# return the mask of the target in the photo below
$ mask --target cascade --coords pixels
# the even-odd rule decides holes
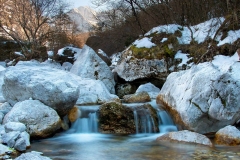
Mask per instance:
[[[143,133],[158,133],[156,132],[164,133],[172,131],[177,131],[177,127],[174,124],[171,118],[168,114],[167,112],[155,105],[152,102],[150,103],[156,111],[156,115],[153,115],[153,114],[148,107],[143,107],[143,104],[125,104],[125,105],[133,110],[135,124],[136,130],[136,134]],[[99,108],[98,104],[95,106],[79,106],[79,110],[81,111],[81,116],[73,123],[71,128],[69,132],[74,133],[98,133],[98,116],[97,111]]]
[[[160,133],[166,133],[172,131],[177,131],[177,127],[174,124],[171,118],[167,112],[163,110],[159,109],[157,109],[158,118],[159,128]]]
[[[98,106],[79,106],[79,108],[81,112],[81,117],[79,118],[73,123],[71,129],[74,130],[70,132],[79,133],[97,133],[98,131],[98,116],[96,111],[98,110]]]
[[[151,114],[147,108],[141,107],[135,106],[137,107],[133,106],[135,107],[130,107],[133,109],[135,125],[136,127],[136,134],[141,133],[154,133],[156,132],[156,128],[155,125],[156,125]]]

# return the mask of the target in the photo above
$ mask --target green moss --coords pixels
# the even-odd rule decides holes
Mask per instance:
[[[157,46],[150,48],[138,48],[134,45],[130,47],[130,49],[132,52],[132,54],[135,58],[140,59],[146,59],[150,60],[155,59],[162,59],[166,57],[166,56],[169,57],[174,57],[175,53],[173,50],[169,49],[167,45],[163,46],[164,47],[158,46]]]

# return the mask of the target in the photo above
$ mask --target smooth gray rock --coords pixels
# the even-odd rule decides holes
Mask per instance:
[[[27,148],[28,147],[30,146],[30,135],[25,131],[21,133],[20,132],[19,138],[25,139],[24,140]]]
[[[4,79],[4,83],[2,87],[3,94],[5,98],[12,106],[18,102],[30,99],[37,100],[41,101],[41,102],[57,111],[60,116],[66,115],[70,109],[74,106],[79,96],[79,89],[77,80],[73,78],[77,76],[62,70],[51,68],[42,64],[39,64],[35,62],[19,62],[15,67],[9,67],[5,73]]]
[[[13,148],[17,139],[20,134],[20,132],[18,131],[14,131],[12,132],[11,132],[3,134],[2,138],[2,142],[5,144],[7,144],[7,146]]]
[[[10,150],[10,148],[2,144],[0,144],[0,155],[4,155],[7,151],[8,152],[13,150]]]
[[[109,91],[110,93],[115,94],[115,83],[113,74],[107,64],[96,54],[94,50],[89,47],[85,45],[82,50],[80,55],[74,63],[70,71],[70,72],[79,76],[83,78],[88,78],[96,80],[101,80],[105,85]]]
[[[149,96],[153,99],[155,99],[159,93],[160,91],[160,89],[155,86],[151,83],[145,83],[147,84],[140,85],[136,91],[136,93],[143,92],[143,91],[148,92]]]
[[[103,82],[99,80],[85,79],[78,82],[80,88],[80,92],[79,97],[76,103],[77,104],[102,104],[106,102],[112,101],[116,101],[114,100],[120,101],[118,97],[118,96],[115,95],[110,93],[106,87],[103,83]]]
[[[12,108],[12,106],[7,102],[6,102],[0,105],[0,112],[2,112],[5,116]]]
[[[212,145],[211,140],[204,135],[202,135],[198,133],[192,132],[187,130],[183,130],[183,131],[174,132],[170,132],[163,135],[157,138],[157,141],[170,140],[174,141],[183,142],[199,144],[206,145],[212,147]]]
[[[32,151],[30,152],[21,154],[20,156],[15,159],[16,160],[52,160],[50,158],[40,155],[43,153],[40,152]]]
[[[5,131],[7,133],[14,131],[24,132],[26,130],[26,126],[22,123],[18,122],[9,122],[4,125]]]
[[[30,135],[32,137],[44,138],[49,136],[53,134],[60,128],[61,124],[61,120],[56,111],[37,100],[28,100],[20,102],[16,104],[15,104],[11,111],[4,117],[3,124],[5,124],[9,122],[20,122],[26,125],[27,130],[26,130]]]
[[[22,138],[18,138],[20,139],[17,139],[15,143],[14,148],[19,151],[25,151],[27,147],[26,141]]]

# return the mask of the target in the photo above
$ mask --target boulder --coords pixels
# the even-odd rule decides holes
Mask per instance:
[[[135,133],[135,127],[133,111],[129,108],[125,106],[120,103],[116,102],[109,102],[100,106],[99,111],[99,129],[101,133],[109,133],[126,134],[130,134]]]
[[[77,106],[75,106],[69,111],[68,116],[68,118],[71,123],[75,122],[81,115],[81,112]]]
[[[40,155],[43,153],[40,152],[32,151],[30,152],[21,154],[20,156],[15,159],[16,160],[51,160],[51,159],[45,156]]]
[[[15,104],[11,111],[4,117],[3,124],[5,124],[9,122],[20,122],[26,125],[27,130],[25,130],[29,133],[31,137],[36,138],[44,138],[54,134],[60,128],[61,124],[61,120],[56,111],[37,100],[28,100],[20,102],[19,102]]]
[[[7,102],[6,102],[0,105],[0,112],[2,112],[5,116],[12,108],[12,106]]]
[[[150,102],[151,100],[151,99],[148,93],[144,91],[143,92],[139,92],[134,94],[128,95],[123,96],[123,102],[128,103],[137,103]]]
[[[26,130],[26,126],[22,123],[18,122],[9,122],[4,125],[5,131],[7,133],[14,131],[24,132]]]
[[[5,98],[12,106],[18,102],[30,99],[38,100],[50,107],[56,110],[60,116],[66,115],[70,109],[74,106],[79,96],[79,90],[78,81],[75,75],[58,69],[51,68],[47,66],[33,62],[27,61],[29,62],[19,62],[15,67],[9,67],[5,73],[4,79],[4,83],[2,87],[3,94]]]
[[[0,155],[3,155],[7,153],[5,152],[12,152],[12,149],[0,143]]]
[[[107,64],[96,54],[94,50],[89,47],[85,45],[82,50],[79,57],[78,58],[74,63],[70,71],[70,72],[79,76],[83,78],[88,78],[96,80],[101,80],[105,85],[109,91],[110,93],[115,94],[115,83],[113,74]]]
[[[7,133],[3,134],[2,139],[2,141],[5,145],[6,143],[8,147],[13,148],[16,142],[16,141],[18,138],[20,134],[20,131],[14,131]]]
[[[122,54],[120,59],[114,69],[114,72],[117,72],[118,75],[126,81],[130,82],[138,79],[151,78],[163,79],[165,80],[168,74],[168,70],[166,62],[162,59],[149,59],[141,58],[143,59],[137,58],[132,54],[132,53],[131,49],[128,49]],[[146,55],[148,54],[146,53],[145,53]]]
[[[194,131],[198,133],[206,133],[215,132],[227,125],[233,124],[240,119],[240,100],[237,95],[240,95],[240,74],[238,74],[240,67],[239,63],[237,62],[231,65],[228,70],[225,71],[220,69],[216,66],[209,62],[208,62],[193,66],[191,69],[184,71],[171,73],[168,77],[159,94],[156,100],[158,104],[163,104],[163,107],[168,111],[175,122],[180,128]]]
[[[2,103],[6,101],[4,97],[3,98],[2,89],[1,90],[2,86],[2,85],[4,81],[4,76],[6,69],[2,66],[0,64],[0,103]]]
[[[119,98],[123,98],[123,96],[131,94],[134,94],[136,90],[136,87],[135,86],[130,84],[131,83],[127,83],[123,84],[117,84],[116,87],[116,93],[118,97],[119,95]]]
[[[240,132],[236,127],[229,125],[219,130],[215,135],[215,142],[216,144],[225,145],[232,145],[230,146],[240,145]]]
[[[0,114],[0,124],[2,124],[2,121],[4,117],[4,115],[1,111]]]
[[[145,83],[147,84],[140,85],[136,91],[136,93],[143,92],[144,91],[148,93],[150,97],[150,98],[155,99],[159,93],[160,91],[160,89],[155,86],[151,83]]]
[[[204,135],[202,135],[198,133],[192,132],[187,130],[183,130],[183,131],[174,132],[170,132],[163,135],[157,138],[157,141],[171,141],[182,142],[198,144],[204,145],[212,147],[212,144],[209,138],[208,138]]]
[[[111,101],[120,101],[118,97],[118,96],[115,95],[110,93],[102,81],[98,80],[86,79],[82,79],[84,80],[78,81],[80,92],[79,97],[76,103],[77,104],[82,104],[80,105],[87,104],[102,104]]]

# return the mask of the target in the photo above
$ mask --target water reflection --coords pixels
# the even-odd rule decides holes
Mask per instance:
[[[199,145],[171,142],[155,142],[156,138],[169,131],[176,131],[177,129],[165,111],[159,109],[155,101],[151,101],[151,105],[158,110],[159,124],[160,133],[145,133],[130,135],[121,135],[101,134],[97,133],[97,124],[95,124],[97,118],[95,113],[99,106],[90,106],[81,107],[82,119],[73,124],[71,129],[67,132],[56,135],[52,138],[35,141],[31,143],[31,149],[27,151],[33,150],[43,152],[44,155],[56,160],[129,160],[193,160],[191,159],[200,160],[205,159],[220,160],[235,160],[240,159],[240,146],[234,147],[217,146],[214,148]],[[139,122],[140,117],[135,114],[135,120]],[[133,106],[137,104],[129,104]],[[136,133],[140,132],[136,129]],[[79,126],[83,126],[80,129]]]
[[[220,160],[225,159],[234,160],[240,159],[240,147],[229,147],[217,146],[213,148],[197,145],[180,143],[156,142],[155,139],[161,134],[153,134],[123,135],[94,134],[60,134],[60,135],[47,139],[33,142],[30,150],[36,150],[42,152],[47,156],[55,160],[81,160],[79,159],[88,160],[121,160],[119,159],[131,160],[135,159],[142,160],[153,160],[157,159],[166,160],[174,160],[203,159],[218,159]]]

